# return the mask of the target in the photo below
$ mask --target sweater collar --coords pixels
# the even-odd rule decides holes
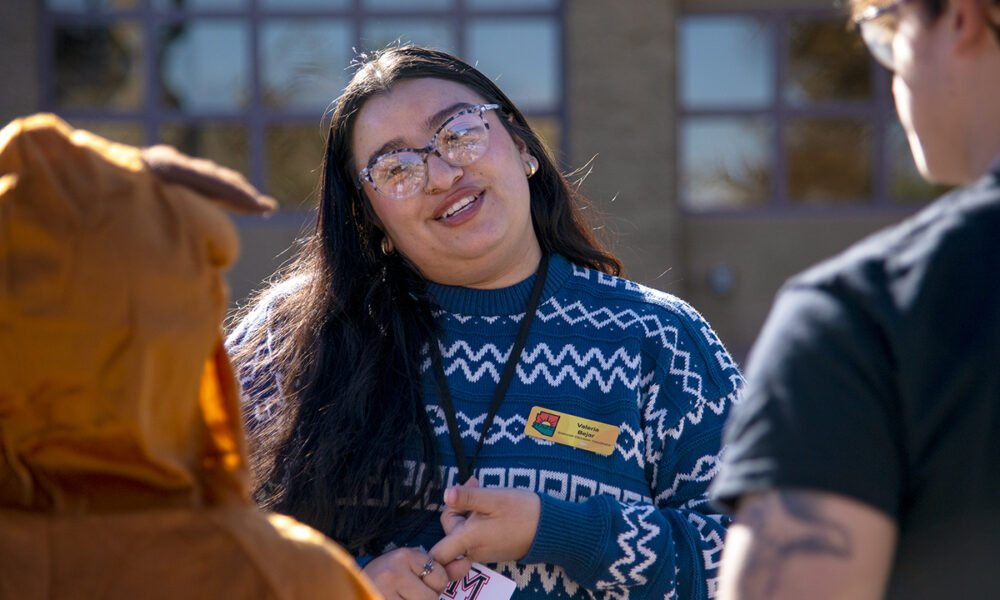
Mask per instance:
[[[495,316],[520,314],[524,312],[537,274],[533,274],[526,279],[509,287],[494,289],[478,289],[446,285],[428,282],[428,294],[433,301],[448,313],[472,316]],[[572,273],[574,266],[561,255],[553,254],[550,259],[547,281],[543,289],[541,302],[543,303],[557,291]]]

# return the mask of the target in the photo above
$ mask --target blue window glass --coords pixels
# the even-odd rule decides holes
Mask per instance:
[[[128,21],[121,21],[107,25],[60,25],[55,28],[53,77],[55,105],[61,109],[98,109],[120,111],[140,109],[144,101],[143,41],[139,24]]]
[[[452,8],[455,4],[455,0],[363,0],[363,3],[366,8],[382,10],[409,10],[416,11],[428,9],[437,9]]]
[[[761,18],[745,16],[699,16],[683,17],[679,31],[680,75],[679,79],[681,101],[687,107],[738,107],[745,108],[764,107],[774,102],[776,54],[774,50],[773,27],[768,21]]]
[[[681,201],[685,207],[699,210],[745,208],[766,204],[772,193],[772,160],[770,151],[773,129],[767,119],[756,117],[692,117],[684,121],[681,128]]]
[[[410,43],[434,48],[452,53],[457,52],[454,22],[449,18],[430,18],[426,19],[408,18],[373,18],[365,22],[362,32],[362,44],[366,50],[380,49],[398,42],[403,44]]]
[[[785,101],[798,106],[828,102],[865,101],[873,97],[872,65],[858,35],[844,26],[843,17],[820,17],[792,19],[788,24],[787,53],[787,71],[783,89]]]
[[[161,38],[162,50],[160,73],[161,97],[165,105],[188,111],[216,111],[237,112],[248,104],[250,96],[249,32],[246,21],[231,19],[199,19],[164,27]]]
[[[315,10],[344,9],[350,6],[352,0],[257,0],[259,7],[266,9],[289,10]]]
[[[348,80],[349,72],[344,68],[351,61],[353,38],[351,26],[347,20],[321,19],[270,19],[260,27],[259,61],[262,101],[271,108],[294,108],[309,109],[319,114],[338,96]]]
[[[524,110],[556,108],[560,98],[561,76],[557,60],[560,55],[557,24],[554,20],[545,18],[494,18],[473,20],[467,29],[467,60],[478,67],[484,74],[494,79],[501,88]]]
[[[854,203],[873,196],[874,157],[873,130],[870,124],[861,119],[843,118],[818,118],[796,118],[788,123],[785,130],[785,143],[788,163],[787,172],[787,183],[789,198],[793,203],[806,204]]]
[[[151,0],[154,8],[161,10],[236,10],[247,8],[249,0]]]

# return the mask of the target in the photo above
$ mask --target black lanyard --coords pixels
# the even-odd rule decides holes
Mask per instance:
[[[431,359],[448,428],[450,439],[456,458],[462,484],[469,479],[493,421],[516,371],[516,368],[523,350],[546,282],[549,258],[548,254],[543,253],[536,274],[536,278],[518,334],[507,361],[502,375],[496,388],[471,461],[467,461],[457,424],[456,414],[446,379],[438,339],[432,339],[430,346]]]

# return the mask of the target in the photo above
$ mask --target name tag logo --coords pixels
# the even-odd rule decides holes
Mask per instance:
[[[552,437],[556,430],[560,417],[557,415],[542,411],[540,411],[536,414],[532,427],[541,434],[547,437]]]

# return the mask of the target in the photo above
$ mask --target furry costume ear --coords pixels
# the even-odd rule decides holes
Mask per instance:
[[[169,146],[159,145],[141,149],[142,160],[152,172],[165,182],[182,185],[217,201],[226,208],[237,212],[249,214],[265,214],[273,212],[277,209],[277,202],[272,198],[261,193],[237,172],[219,165],[211,161],[188,156]]]

